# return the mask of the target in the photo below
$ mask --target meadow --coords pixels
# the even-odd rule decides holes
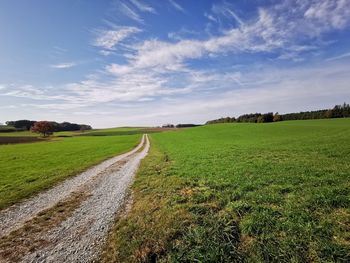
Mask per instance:
[[[95,130],[87,131],[83,134],[80,135],[97,136],[114,136],[125,135],[142,134],[144,133],[142,128],[134,127],[120,127],[116,128],[98,129]]]
[[[261,124],[219,124],[155,134],[151,135],[151,152],[143,162],[133,185],[131,198],[133,205],[126,216],[121,215],[113,228],[103,255],[102,262],[172,262],[350,262],[350,119],[330,119],[326,120],[292,121]]]
[[[142,133],[139,131],[143,129],[135,127],[134,127],[119,127],[115,128],[97,129],[96,129],[84,131],[85,132],[79,131],[65,131],[55,132],[53,133],[53,137],[64,137],[73,136],[84,135],[101,136],[122,135],[128,135]],[[0,137],[39,137],[40,135],[41,134],[30,132],[32,131],[17,131],[13,132],[0,132]]]
[[[47,141],[31,143],[0,145],[0,210],[8,206],[47,188],[67,178],[85,170],[89,167],[111,157],[128,151],[135,147],[140,141],[141,134],[118,136],[78,136],[63,138],[54,137]],[[65,136],[70,134],[62,132]],[[18,132],[19,136],[25,136]],[[32,136],[28,132],[22,132]]]

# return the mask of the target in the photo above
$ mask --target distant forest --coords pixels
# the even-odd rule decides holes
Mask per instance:
[[[15,121],[8,121],[6,122],[6,126],[1,126],[0,132],[29,131],[31,128],[37,121],[27,120],[19,120]],[[50,120],[50,124],[53,126],[54,132],[63,131],[73,131],[86,130],[90,130],[93,128],[89,125],[72,123],[68,122],[66,122],[58,123]]]
[[[332,109],[328,109],[312,111],[293,113],[282,114],[276,113],[271,112],[262,114],[263,113],[256,113],[246,114],[242,115],[237,118],[233,117],[228,117],[207,121],[206,124],[226,123],[239,122],[261,123],[282,121],[293,120],[321,119],[332,118],[339,118],[350,117],[350,108],[349,104],[344,103],[343,105],[337,105]]]

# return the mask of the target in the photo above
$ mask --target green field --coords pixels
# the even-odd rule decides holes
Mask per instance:
[[[103,160],[127,151],[136,146],[140,142],[141,134],[126,136],[79,136],[67,138],[55,138],[49,141],[32,143],[8,145],[0,145],[0,210],[22,199],[49,187],[58,182],[70,176],[74,175]]]
[[[139,134],[143,133],[143,132],[142,128],[132,127],[119,127],[117,128],[98,129],[90,131],[87,131],[83,134],[81,135],[104,136],[111,136],[128,135]]]
[[[115,128],[99,129],[88,130],[84,132],[78,131],[66,131],[56,132],[52,135],[55,137],[66,136],[89,135],[99,136],[116,135],[129,135],[141,133],[143,133],[139,131],[143,128],[131,127],[119,127]],[[27,136],[36,137],[40,136],[40,134],[31,132],[31,131],[16,131],[14,132],[0,132],[0,137],[5,137],[9,136],[14,137],[12,136],[19,137],[25,137]]]
[[[16,131],[12,132],[0,132],[0,137],[11,136],[11,137],[14,136],[18,136],[23,137],[30,136],[35,137],[40,136],[36,133],[34,133],[30,131]]]
[[[350,262],[350,119],[333,119],[327,120],[293,121],[262,124],[226,124],[212,125],[172,132],[151,134],[151,152],[143,162],[133,187],[133,196],[134,204],[127,218],[122,217],[117,221],[104,253],[103,262],[156,262],[202,262]]]

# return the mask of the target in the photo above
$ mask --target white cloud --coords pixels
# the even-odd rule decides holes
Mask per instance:
[[[118,43],[119,43],[133,34],[141,32],[141,29],[140,29],[136,27],[128,27],[124,26],[126,27],[118,27],[112,30],[99,30],[97,31],[97,35],[98,35],[93,44],[96,46],[104,48],[109,50],[113,50]],[[105,55],[109,55],[106,52]]]
[[[291,59],[298,61],[304,59],[299,55],[305,52],[318,49],[317,45],[308,45],[300,44],[306,39],[312,39],[316,35],[320,35],[329,31],[329,27],[323,27],[319,28],[319,21],[316,22],[303,15],[308,9],[317,7],[317,2],[311,2],[307,4],[301,5],[296,2],[289,1],[289,2],[274,6],[270,8],[260,8],[256,19],[249,22],[245,23],[236,15],[234,17],[239,23],[239,27],[228,30],[221,35],[217,36],[213,36],[206,40],[186,39],[182,38],[177,42],[169,42],[157,40],[147,40],[142,43],[131,46],[134,52],[126,55],[129,60],[129,67],[134,69],[147,68],[155,68],[165,70],[183,70],[186,61],[190,59],[197,59],[207,56],[224,54],[228,52],[241,53],[275,52],[280,53],[279,59]],[[220,10],[228,16],[233,16],[232,10],[225,5]],[[343,21],[350,22],[350,16],[346,18],[346,14],[338,12],[337,15]],[[326,18],[335,13],[333,10],[325,9],[323,12]],[[218,6],[215,10],[219,11]]]
[[[305,12],[304,15],[306,18],[314,20],[321,26],[328,28],[330,27],[339,29],[343,28],[348,24],[350,15],[350,6],[348,0],[324,0],[322,1],[313,1]]]
[[[73,67],[77,65],[76,63],[72,62],[68,62],[66,63],[62,63],[50,65],[51,68],[60,69],[65,69]]]
[[[108,79],[108,78],[93,80],[87,80],[76,83],[72,83],[63,88],[67,92],[73,94],[87,104],[91,104],[116,101],[114,102],[126,102],[141,101],[145,98],[149,98],[158,96],[179,94],[184,92],[184,89],[171,89],[169,84],[168,86],[169,79],[161,77],[148,71],[127,72],[125,68],[119,68],[118,65],[113,65],[107,68],[107,69],[113,77]]]
[[[135,6],[141,11],[143,12],[147,12],[151,13],[156,14],[156,12],[154,8],[146,4],[145,3],[138,0],[130,0],[131,3]]]
[[[138,101],[159,96],[177,96],[199,91],[210,93],[214,90],[227,89],[227,83],[239,87],[253,85],[252,77],[243,76],[239,71],[231,74],[209,73],[192,69],[187,65],[187,61],[213,55],[219,55],[229,52],[239,53],[246,52],[252,53],[261,52],[274,52],[278,50],[280,54],[279,59],[291,59],[297,61],[304,59],[299,56],[302,52],[315,50],[318,46],[299,44],[294,35],[303,31],[296,30],[298,25],[278,16],[282,9],[290,15],[287,6],[280,5],[271,9],[259,9],[258,16],[255,20],[245,23],[241,22],[239,27],[224,32],[218,36],[213,36],[205,40],[183,39],[176,42],[171,42],[156,40],[146,40],[138,44],[128,45],[131,53],[125,53],[128,62],[124,64],[111,63],[104,68],[109,77],[105,80],[99,79],[82,81],[68,85],[69,92],[80,98],[83,104],[90,104],[115,101],[126,102]],[[111,48],[129,34],[139,32],[137,28],[126,28],[123,32],[115,30],[116,34],[107,34],[105,41],[101,41],[106,49]],[[305,31],[301,37],[310,37]],[[313,26],[313,22],[306,19],[306,22]],[[311,6],[304,6],[305,10]]]
[[[169,2],[175,9],[184,13],[185,11],[185,9],[179,4],[174,0],[168,0]]]
[[[212,37],[206,40],[189,40],[183,39],[175,43],[156,40],[147,40],[140,44],[131,46],[133,53],[128,55],[130,68],[138,69],[147,68],[154,68],[171,71],[178,70],[183,70],[185,61],[189,59],[197,59],[210,54],[220,54],[228,52],[268,52],[278,48],[282,48],[285,41],[284,36],[279,33],[277,29],[273,27],[274,23],[273,19],[266,10],[260,9],[258,20],[251,24],[243,25],[239,28],[226,31],[223,35]]]
[[[114,75],[122,75],[128,73],[132,71],[132,68],[128,66],[124,65],[112,64],[106,66],[106,71]]]
[[[167,70],[180,69],[183,61],[190,58],[194,59],[202,56],[203,46],[200,41],[182,40],[174,44],[160,41],[155,40],[146,41],[135,48],[137,52],[130,61],[130,64],[137,68],[148,68],[158,67]]]
[[[114,54],[114,52],[109,50],[100,50],[99,53],[105,56],[110,56],[108,55]]]

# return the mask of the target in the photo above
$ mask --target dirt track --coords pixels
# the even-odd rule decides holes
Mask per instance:
[[[145,134],[140,144],[134,150],[108,160],[65,182],[49,190],[21,203],[0,212],[0,262],[92,262],[98,258],[102,246],[104,242],[109,228],[113,222],[116,213],[123,202],[130,184],[141,160],[147,155],[149,147],[149,139]]]

